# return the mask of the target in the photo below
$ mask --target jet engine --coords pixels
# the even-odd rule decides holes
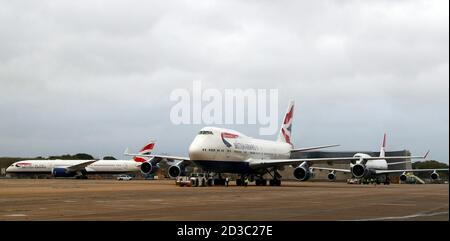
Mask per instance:
[[[329,172],[327,176],[328,180],[333,182],[336,181],[336,175],[335,171],[330,171],[332,172]]]
[[[54,177],[71,177],[75,176],[76,173],[72,172],[69,172],[66,168],[60,167],[56,167],[52,169],[52,172],[51,172]]]
[[[407,180],[407,176],[405,172],[401,174],[399,178],[401,180],[399,181],[406,182]]]
[[[435,180],[439,179],[439,175],[435,170],[430,176],[432,180]]]
[[[314,173],[310,170],[309,165],[305,162],[304,162],[301,164],[296,168],[294,170],[293,174],[296,179],[300,181],[306,181],[310,179],[310,178],[314,176]]]
[[[156,162],[154,159],[154,158],[142,163],[140,167],[141,172],[146,175],[155,173],[159,168],[158,164]]]
[[[183,176],[186,175],[185,170],[185,164],[182,163],[184,162],[180,162],[175,165],[170,166],[168,170],[168,173],[170,177],[174,178],[179,176]]]
[[[360,178],[364,177],[368,175],[368,171],[365,165],[360,163],[353,165],[353,168],[352,166],[351,171],[354,177],[359,178]]]

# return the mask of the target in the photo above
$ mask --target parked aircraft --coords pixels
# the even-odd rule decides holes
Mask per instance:
[[[384,135],[379,156],[380,159],[367,159],[371,157],[371,156],[365,153],[356,153],[353,157],[359,159],[355,162],[350,164],[348,169],[343,169],[323,167],[311,167],[311,170],[325,170],[330,171],[327,177],[331,181],[336,181],[336,172],[351,173],[354,177],[359,178],[366,179],[364,180],[374,179],[376,183],[381,184],[379,183],[390,184],[389,174],[401,174],[399,180],[406,181],[407,177],[406,173],[413,172],[431,172],[430,178],[434,180],[440,178],[437,172],[442,171],[449,171],[449,169],[397,169],[389,170],[389,166],[409,162],[411,162],[411,160],[399,162],[394,162],[388,163],[387,161],[388,157],[385,156],[386,138],[386,133]],[[422,158],[425,159],[429,152]]]
[[[104,174],[108,173],[112,174],[127,173],[139,172],[141,164],[147,161],[145,158],[139,156],[135,156],[130,160],[26,160],[15,162],[6,169],[6,173],[14,175],[21,174],[43,174],[48,173],[55,177],[66,177],[87,178],[87,174],[103,173]],[[155,144],[153,140],[152,140],[141,149],[138,154],[142,155],[145,154],[150,154]]]
[[[342,160],[344,158],[316,158],[290,159],[292,153],[319,149],[337,146],[338,145],[329,145],[295,149],[291,141],[291,137],[294,108],[293,100],[289,105],[284,117],[279,133],[278,139],[274,141],[251,138],[237,131],[215,127],[206,127],[200,130],[200,131],[191,144],[188,151],[189,157],[185,157],[162,155],[147,155],[131,154],[125,151],[125,155],[148,157],[150,159],[141,165],[141,171],[144,173],[154,173],[158,168],[158,164],[162,159],[174,163],[169,167],[168,172],[171,177],[176,177],[185,174],[185,167],[193,163],[201,168],[205,171],[219,174],[219,180],[221,176],[220,173],[235,173],[239,174],[241,178],[237,180],[237,185],[240,185],[246,177],[256,178],[256,185],[267,185],[267,180],[264,179],[265,174],[271,174],[270,185],[275,186],[281,185],[281,176],[278,171],[288,165],[292,165],[296,166],[293,173],[296,178],[301,181],[307,181],[312,175],[310,167],[315,163],[328,162],[338,160]],[[366,155],[360,155],[344,159],[349,162],[354,161],[359,161],[361,168],[365,168],[366,162],[370,160],[389,159],[424,158],[420,156],[372,157]]]

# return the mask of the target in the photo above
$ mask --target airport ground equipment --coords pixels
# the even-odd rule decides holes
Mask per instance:
[[[191,183],[190,177],[186,176],[180,176],[178,177],[177,177],[176,181],[176,185],[182,187],[186,187],[184,186],[188,187],[192,186],[192,181]]]
[[[189,176],[178,176],[176,180],[176,185],[181,186],[203,187],[207,186],[211,186],[215,185],[214,179],[215,180],[213,175],[209,173],[191,173],[191,175]],[[220,184],[221,183],[217,184],[220,185]]]

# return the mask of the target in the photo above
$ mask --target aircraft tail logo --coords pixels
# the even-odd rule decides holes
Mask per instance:
[[[281,126],[278,138],[278,141],[287,143],[292,144],[291,141],[292,124],[293,118],[294,108],[295,104],[294,101],[291,101],[288,107],[286,114],[284,115],[283,122]]]
[[[141,149],[139,152],[139,154],[143,155],[147,155],[151,154],[151,150],[152,151],[154,147],[156,142],[153,140],[152,140],[143,147]],[[133,160],[137,162],[143,162],[148,161],[145,158],[137,156],[133,157]]]

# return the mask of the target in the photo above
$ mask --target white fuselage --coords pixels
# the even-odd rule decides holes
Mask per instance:
[[[201,167],[206,170],[221,172],[242,173],[251,171],[248,165],[252,159],[289,159],[292,148],[292,145],[288,143],[264,140],[252,138],[233,130],[213,127],[204,127],[194,139],[189,148],[189,159]]]
[[[376,160],[368,160],[365,165],[367,169],[372,170],[386,170],[388,169],[388,165],[386,160],[384,159],[380,159]],[[362,157],[364,158],[371,157],[370,155],[363,153],[358,153],[353,156],[356,157],[360,158]],[[361,160],[360,160],[356,162],[359,164],[361,163]],[[350,164],[351,166],[354,164]]]
[[[64,168],[75,165],[80,164],[90,160],[25,160],[16,162],[9,166],[6,170],[7,173],[51,173],[54,168]],[[140,163],[133,160],[100,160],[87,166],[85,169],[88,173],[111,173],[134,172],[139,172]]]

